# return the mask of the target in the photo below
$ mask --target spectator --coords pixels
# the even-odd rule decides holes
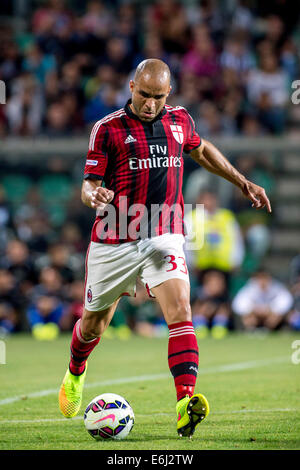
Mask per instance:
[[[254,22],[255,21],[254,16],[248,6],[248,0],[238,0],[234,10],[231,23],[231,27],[233,31],[253,32]]]
[[[262,127],[259,121],[254,114],[248,113],[250,114],[245,114],[242,118],[241,129],[241,133],[246,137],[256,137],[263,136],[264,132]]]
[[[59,272],[56,268],[48,266],[44,266],[41,270],[39,274],[39,283],[32,289],[30,297],[31,302],[34,303],[39,296],[54,297],[57,299],[58,303],[66,298],[66,291],[63,285],[63,280]]]
[[[200,113],[203,108],[198,104],[199,100],[199,96],[200,94],[198,88],[197,77],[192,74],[185,74],[184,84],[185,85],[181,87],[179,95],[178,100],[188,111],[192,116],[198,116],[199,112],[200,107]],[[199,119],[196,126],[199,127]],[[203,131],[203,135],[205,135],[205,131]]]
[[[231,89],[228,93],[226,97],[222,100],[221,107],[222,120],[224,129],[223,132],[224,135],[237,135],[239,131],[238,128],[240,122],[242,118],[242,110],[243,106],[244,98],[243,92],[239,89]]]
[[[137,283],[135,297],[125,297],[122,299],[121,308],[128,320],[128,322],[135,333],[141,336],[148,337],[158,336],[157,334],[161,328],[160,317],[161,313],[154,300],[148,294],[145,288],[139,283]]]
[[[150,58],[158,58],[166,62],[167,64],[169,61],[169,56],[166,52],[163,47],[162,41],[159,35],[151,33],[150,33],[146,36],[145,40],[144,49],[144,57],[145,59]]]
[[[49,219],[44,212],[38,211],[33,211],[28,214],[24,214],[20,219],[15,219],[15,228],[18,238],[26,243],[31,252],[34,253],[35,256],[46,251],[50,242],[51,238],[54,236],[53,229],[50,223]]]
[[[66,25],[70,25],[72,17],[71,12],[66,9],[66,0],[48,0],[45,6],[38,8],[35,12],[32,19],[32,26],[34,33],[39,34],[45,31],[45,30],[52,29],[55,34],[59,34]]]
[[[261,55],[259,68],[251,71],[248,77],[247,91],[250,104],[258,108],[258,116],[262,124],[272,133],[279,133],[283,131],[286,117],[286,108],[288,101],[288,84],[287,75],[279,68],[276,56],[272,53]]]
[[[278,15],[274,14],[269,14],[266,19],[264,26],[265,26],[264,31],[263,38],[271,43],[273,48],[275,52],[278,52],[284,40],[285,32],[285,28],[284,23]]]
[[[218,196],[214,192],[207,190],[202,190],[199,195],[197,200],[197,204],[202,204],[204,208],[204,217],[201,216],[196,209],[192,211],[185,217],[185,221],[190,239],[192,234],[203,233],[203,240],[199,240],[199,246],[187,253],[188,262],[191,266],[199,283],[203,283],[203,276],[206,272],[211,270],[218,271],[222,274],[228,289],[231,273],[240,266],[243,260],[244,252],[244,243],[237,220],[232,212],[219,206]]]
[[[24,327],[22,320],[22,307],[23,299],[20,295],[16,296],[16,283],[14,278],[12,274],[6,269],[0,268],[0,335],[5,335],[15,331],[22,326]]]
[[[249,72],[255,65],[255,61],[253,56],[248,49],[248,45],[244,37],[236,33],[232,35],[226,40],[224,49],[220,57],[220,61],[222,68],[231,69],[237,72],[238,77],[244,82],[245,82]]]
[[[57,101],[50,105],[47,110],[46,117],[46,124],[45,133],[50,137],[61,137],[72,134],[71,120],[67,110],[61,101]]]
[[[49,73],[54,72],[56,65],[54,57],[52,55],[44,54],[38,44],[33,43],[27,48],[22,66],[22,69],[26,72],[28,72],[33,75],[36,80],[43,85]]]
[[[114,70],[118,75],[120,80],[125,80],[126,76],[132,69],[132,58],[129,53],[127,41],[121,37],[113,36],[107,41],[106,45],[104,58],[103,62],[112,66]]]
[[[271,242],[271,234],[269,226],[270,222],[268,214],[259,214],[253,211],[242,195],[242,198],[234,187],[230,204],[230,208],[234,211],[244,234],[244,238],[246,243],[246,252],[248,261],[252,267],[251,272],[259,266],[264,255],[266,254]],[[266,192],[271,195],[274,189],[274,181],[272,175],[272,166],[267,155],[247,154],[243,154],[238,157],[236,161],[236,166],[247,178],[251,179],[258,185],[262,184],[266,188]]]
[[[215,0],[203,0],[195,7],[190,8],[189,20],[191,25],[195,25],[196,29],[200,25],[204,25],[208,28],[215,43],[219,45],[223,42],[224,34],[226,29],[225,20],[225,12],[226,4],[222,5],[222,9],[216,4],[219,3]]]
[[[64,245],[68,246],[72,254],[80,254],[85,252],[85,244],[79,227],[75,223],[67,221],[63,226],[61,230],[60,238],[60,242]]]
[[[85,86],[85,95],[88,100],[90,100],[97,96],[98,93],[102,91],[106,87],[113,85],[117,85],[117,77],[113,67],[108,64],[101,64],[97,69],[95,76],[91,77],[87,82]]]
[[[15,309],[13,305],[2,300],[0,294],[0,338],[4,337],[9,334],[15,331],[16,325],[18,321],[17,319],[18,317],[17,311]]]
[[[244,90],[243,85],[239,76],[236,70],[232,67],[224,67],[220,69],[220,73],[217,81],[215,93],[217,94],[215,95],[221,99],[226,98],[228,93],[237,90],[244,94]]]
[[[51,246],[48,251],[49,255],[49,266],[50,266],[58,270],[62,278],[64,284],[70,284],[75,280],[77,271],[83,268],[83,260],[80,256],[71,253],[70,248],[68,245],[59,242]]]
[[[257,328],[263,327],[269,330],[275,330],[282,327],[293,305],[293,297],[286,287],[281,283],[275,279],[264,269],[259,269],[237,294],[233,300],[232,306],[233,310],[241,319],[243,327],[247,330],[253,331]]]
[[[222,114],[215,104],[211,101],[203,101],[199,107],[199,117],[196,121],[197,128],[201,129],[203,133],[206,137],[220,135],[234,135],[236,132],[236,123],[229,114],[235,114],[237,110],[233,101],[230,102],[228,97],[228,100],[225,104],[225,108]]]
[[[86,123],[92,123],[117,110],[118,108],[117,104],[118,92],[117,88],[110,85],[106,87],[94,98],[86,105],[84,116]]]
[[[81,187],[76,185],[73,189],[72,194],[68,202],[66,214],[66,220],[75,224],[80,230],[80,232],[85,243],[89,240],[90,236],[89,232],[94,222],[94,214],[91,210],[81,203]]]
[[[124,3],[119,6],[116,22],[115,29],[115,34],[121,38],[126,42],[128,53],[131,58],[131,60],[140,49],[139,44],[139,30],[140,22],[139,17],[136,13],[136,9],[134,3]]]
[[[291,38],[287,38],[282,46],[280,56],[280,63],[283,69],[289,78],[289,82],[292,83],[292,81],[298,78],[299,63],[299,59],[296,44]]]
[[[35,300],[28,308],[27,313],[28,321],[34,336],[37,339],[47,340],[56,338],[60,329],[60,322],[64,312],[64,306],[59,300],[54,297],[45,295],[37,296]]]
[[[61,79],[59,83],[59,89],[62,95],[66,93],[72,94],[76,98],[78,105],[82,106],[84,102],[84,96],[81,81],[81,73],[79,65],[74,60],[65,63],[62,68],[62,75]]]
[[[200,27],[194,36],[194,40],[191,48],[183,57],[183,69],[185,72],[189,71],[198,77],[198,81],[200,90],[208,98],[208,92],[212,94],[215,85],[214,81],[219,71],[219,67],[215,47],[211,38],[206,28]]]
[[[155,5],[151,7],[148,17],[150,21],[148,24],[148,32],[156,33],[162,39],[163,47],[168,54],[177,53],[181,54],[185,51],[187,36],[187,21],[185,7],[175,0],[161,0],[155,3]]]
[[[184,197],[185,204],[188,204],[194,206],[196,203],[201,192],[205,192],[207,188],[216,188],[216,192],[218,196],[222,201],[224,207],[227,207],[230,200],[230,183],[224,180],[223,184],[218,183],[218,176],[203,170],[203,168],[194,166],[192,172],[188,175],[185,186]]]
[[[213,337],[217,339],[223,338],[227,333],[231,314],[229,298],[225,280],[223,275],[217,271],[212,270],[204,273],[202,283],[195,291],[192,303],[193,321],[195,328],[196,336],[199,338],[204,338],[208,333],[210,328]]]
[[[70,255],[69,246],[58,243],[51,246],[48,251],[49,255],[49,265],[54,268],[60,273],[63,283],[67,284],[71,283],[74,279],[75,275],[74,270],[71,266],[71,259]]]
[[[274,186],[274,181],[272,177],[272,165],[268,155],[260,154],[248,153],[244,153],[237,156],[235,160],[235,164],[237,168],[241,173],[245,174],[246,178],[253,179],[256,184],[265,184],[267,193],[272,193]],[[247,200],[242,196],[239,195],[237,191],[234,190],[233,194],[233,198],[231,202],[231,208],[235,213],[239,214],[244,211],[246,211],[251,207]],[[249,214],[247,211],[247,217]]]
[[[34,135],[40,132],[44,105],[42,91],[37,82],[31,74],[25,71],[19,78],[16,78],[12,85],[11,96],[6,106],[6,115],[10,132],[17,135],[28,136]]]
[[[81,134],[84,125],[82,109],[79,105],[76,93],[72,92],[67,92],[62,95],[60,100],[63,108],[64,108],[66,113],[69,117],[69,121],[72,134]]]
[[[22,56],[20,51],[15,41],[11,40],[7,40],[0,47],[0,78],[6,83],[10,83],[10,81],[17,77],[21,73],[22,67]]]
[[[6,249],[6,254],[0,262],[0,266],[5,269],[12,274],[15,280],[16,287],[22,296],[27,296],[37,280],[37,274],[34,267],[34,264],[29,254],[28,246],[23,242],[19,240],[12,240],[8,242]]]
[[[96,36],[100,36],[104,38],[108,37],[110,33],[113,17],[105,6],[103,1],[96,0],[92,0],[87,3],[87,10],[82,19],[85,30],[91,33]]]

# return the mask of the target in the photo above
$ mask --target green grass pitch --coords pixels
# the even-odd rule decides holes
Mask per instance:
[[[62,417],[58,407],[57,392],[66,369],[69,356],[70,335],[61,335],[57,340],[50,342],[38,342],[29,335],[15,335],[6,339],[6,364],[0,364],[0,449],[14,450],[19,449],[130,450],[179,450],[234,449],[238,450],[285,449],[300,449],[300,364],[293,364],[291,358],[293,353],[292,344],[300,335],[285,333],[264,335],[232,334],[222,340],[207,339],[199,341],[200,367],[196,390],[204,394],[210,403],[211,410],[207,419],[197,427],[193,439],[178,438],[176,431],[175,392],[167,361],[167,338],[147,339],[133,336],[130,340],[102,339],[90,358],[80,417],[68,420]],[[135,425],[130,435],[123,441],[94,441],[85,430],[82,416],[86,406],[93,397],[104,392],[113,392],[124,396],[131,404],[135,413]]]

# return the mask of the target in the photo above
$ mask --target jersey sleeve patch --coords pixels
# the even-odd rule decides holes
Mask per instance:
[[[84,176],[93,174],[97,177],[103,178],[104,177],[108,161],[108,130],[106,126],[99,121],[94,126],[91,133],[89,144],[89,148],[86,161],[84,172]]]

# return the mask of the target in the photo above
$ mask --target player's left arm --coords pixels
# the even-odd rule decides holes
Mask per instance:
[[[216,147],[209,141],[202,139],[201,141],[201,145],[190,152],[191,157],[200,165],[209,171],[226,179],[238,187],[239,187],[242,192],[252,203],[252,207],[258,209],[267,208],[268,212],[272,211],[270,202],[263,188],[250,181],[236,169]]]

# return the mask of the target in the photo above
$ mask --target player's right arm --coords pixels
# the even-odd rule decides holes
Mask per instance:
[[[114,192],[102,186],[107,166],[110,147],[109,144],[109,132],[103,118],[95,124],[91,132],[89,143],[89,147],[84,172],[84,179],[81,192],[81,199],[84,204],[93,209],[103,208],[107,204],[111,202],[114,196]]]
[[[93,209],[103,208],[107,204],[111,202],[114,196],[114,192],[106,188],[102,187],[102,180],[94,180],[88,178],[83,181],[81,193],[81,199],[84,204]]]

